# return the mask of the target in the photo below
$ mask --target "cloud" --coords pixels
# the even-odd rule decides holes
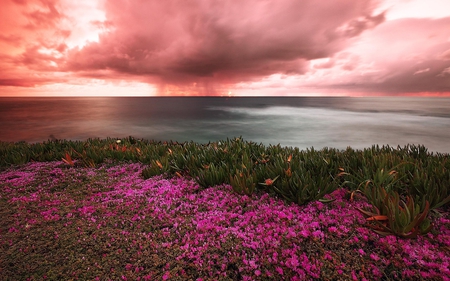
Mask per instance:
[[[439,56],[440,59],[445,60],[450,60],[450,49],[449,49],[445,51]]]
[[[4,0],[0,13],[0,56],[1,85],[32,87],[60,82],[73,85],[83,81],[99,80],[103,83],[118,83],[125,81],[157,85],[160,94],[195,94],[208,95],[250,89],[253,94],[268,88],[267,93],[308,94],[308,88],[315,93],[332,93],[336,90],[345,93],[387,93],[392,94],[427,91],[450,92],[449,70],[450,66],[450,17],[431,18],[410,18],[387,20],[394,10],[376,0],[370,1],[338,0],[333,1],[299,0],[227,0],[221,1],[199,0],[132,1],[124,0],[79,0],[75,2],[70,0]]]
[[[4,86],[23,87],[33,87],[40,84],[47,83],[48,83],[48,79],[42,80],[44,79],[31,79],[28,77],[20,78],[15,77],[15,78],[4,79],[6,78],[0,78],[0,86]]]
[[[60,13],[57,7],[56,7],[59,1],[57,0],[39,0],[34,3],[39,5],[34,7],[30,5],[28,7],[33,7],[29,11],[25,12],[26,17],[27,15],[28,21],[26,27],[32,30],[40,29],[44,27],[45,28],[54,28],[58,26],[59,21],[63,19],[64,15]],[[23,5],[22,1],[16,2]]]
[[[444,76],[449,75],[450,77],[450,67],[448,67],[444,69],[438,76],[439,77],[446,77]]]
[[[5,20],[0,25],[0,70],[2,74],[0,85],[6,85],[22,87],[34,87],[39,85],[55,83],[55,81],[64,81],[58,65],[65,61],[65,57],[68,47],[65,42],[71,35],[71,29],[73,26],[69,24],[69,19],[65,12],[64,1],[56,0],[30,0],[26,1],[14,0],[7,0],[2,2],[2,8],[0,11],[0,17]]]
[[[323,59],[319,59],[319,60],[323,62],[321,62],[314,64],[313,65],[314,68],[317,69],[331,68],[332,67],[335,65],[335,60],[331,59],[332,58],[328,58],[325,60],[327,61],[322,61]]]
[[[101,35],[99,42],[93,42],[80,49],[74,49],[69,52],[65,70],[79,72],[84,74],[106,69],[113,70],[117,73],[138,76],[140,80],[180,86],[196,83],[207,85],[233,83],[258,79],[274,74],[301,75],[308,70],[310,60],[331,56],[346,47],[350,38],[357,36],[367,29],[373,28],[383,22],[384,14],[373,15],[374,3],[370,1],[339,0],[325,3],[312,0],[300,1],[294,0],[250,1],[190,1],[174,0],[141,2],[137,5],[124,0],[110,0],[105,3],[107,23],[109,31]]]
[[[417,71],[413,73],[413,75],[417,75],[423,73],[429,72],[430,70],[430,68],[426,68],[426,69],[417,70]]]
[[[448,35],[450,28],[450,17],[438,19],[405,19],[388,21],[363,34],[350,46],[333,57],[334,67],[327,69],[323,69],[320,78],[322,82],[312,77],[302,85],[314,86],[319,85],[324,89],[334,89],[345,92],[366,93],[402,94],[406,93],[437,92],[441,93],[450,92],[450,80],[446,76],[450,63],[447,56],[450,48],[450,41]],[[342,69],[349,70],[343,72]]]
[[[17,35],[12,34],[8,35],[4,35],[0,34],[0,41],[1,41],[6,44],[14,46],[20,46],[23,40],[23,38]]]
[[[361,17],[351,21],[340,29],[346,35],[351,37],[356,36],[360,34],[366,30],[369,29],[373,28],[385,21],[385,12],[384,12],[374,16],[367,16]]]

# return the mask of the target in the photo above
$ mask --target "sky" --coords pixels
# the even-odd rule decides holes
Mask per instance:
[[[306,0],[163,0],[1,0],[0,20],[0,96],[281,96],[450,96],[450,0],[338,0],[328,1]]]

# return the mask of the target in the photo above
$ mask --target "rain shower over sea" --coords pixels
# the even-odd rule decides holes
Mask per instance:
[[[450,153],[450,98],[386,97],[355,98],[345,97],[138,97],[32,97],[0,98],[0,141],[15,142],[19,141],[40,142],[52,139],[83,140],[90,138],[121,138],[131,136],[150,140],[165,141],[192,141],[204,143],[242,136],[244,140],[266,144],[300,147],[300,149],[328,147],[342,149],[349,147],[361,149],[377,145],[403,146],[407,144],[421,144],[433,152]]]

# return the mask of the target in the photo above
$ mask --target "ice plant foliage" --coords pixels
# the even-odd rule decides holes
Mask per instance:
[[[391,154],[375,154],[368,149],[364,153],[373,158],[369,161],[363,158],[364,165],[352,173],[348,173],[341,167],[339,177],[343,176],[351,179],[344,182],[343,186],[357,186],[356,190],[352,190],[351,199],[356,192],[360,192],[365,195],[371,205],[371,209],[357,209],[367,217],[367,225],[379,234],[384,235],[394,234],[403,238],[413,238],[427,233],[434,227],[429,218],[430,209],[436,209],[450,202],[450,190],[446,184],[439,185],[449,178],[448,167],[448,157],[444,156],[440,167],[434,166],[431,171],[440,171],[442,174],[436,174],[437,180],[430,181],[428,176],[423,172],[430,169],[422,165],[436,165],[435,159],[420,149],[416,150],[411,149],[408,161],[395,157],[395,151]],[[388,171],[384,166],[398,164]]]
[[[316,200],[304,205],[290,204],[280,198],[259,191],[237,194],[231,185],[223,184],[204,189],[193,178],[158,176],[144,179],[141,174],[146,165],[135,163],[121,163],[105,162],[95,168],[67,164],[62,161],[42,163],[35,162],[2,171],[0,177],[0,269],[1,276],[14,280],[270,280],[449,280],[450,220],[446,212],[433,218],[434,229],[416,239],[402,239],[392,235],[381,236],[365,227],[366,219],[357,209],[367,209],[371,207],[365,196],[357,193],[351,202],[348,198],[348,190],[339,188],[324,198],[335,201],[325,204]],[[277,183],[276,176],[269,175],[273,185]],[[166,162],[159,161],[163,169]]]
[[[194,143],[186,143],[165,148],[163,152],[158,155],[143,172],[143,177],[148,178],[161,174],[174,175],[179,175],[183,174],[195,180],[200,186],[205,188],[225,183],[230,184],[237,193],[249,195],[255,192],[257,188],[276,194],[289,202],[294,202],[300,205],[322,198],[335,190],[338,186],[333,176],[337,171],[335,159],[326,160],[326,158],[335,158],[337,151],[333,150],[316,151],[313,149],[301,152],[298,148],[283,148],[279,145],[266,147],[264,145],[243,141],[240,137],[235,139],[202,145]]]
[[[249,195],[261,189],[281,197],[288,202],[294,202],[300,205],[317,200],[323,200],[324,196],[331,193],[340,185],[350,189],[356,187],[343,184],[349,182],[347,175],[359,179],[356,185],[363,182],[367,185],[379,186],[389,191],[396,191],[402,196],[410,196],[423,209],[427,201],[431,211],[450,204],[450,160],[448,154],[430,154],[424,146],[409,145],[395,149],[389,146],[375,146],[362,150],[347,149],[343,151],[330,148],[319,150],[313,148],[302,151],[296,148],[273,145],[266,146],[236,138],[204,144],[189,142],[160,142],[136,139],[131,137],[120,139],[89,139],[83,142],[76,141],[56,140],[40,143],[10,143],[0,142],[0,171],[12,165],[22,164],[32,161],[53,161],[63,159],[67,165],[95,167],[108,159],[145,163],[150,165],[143,170],[143,177],[148,178],[161,174],[181,177],[186,176],[195,180],[200,186],[205,188],[225,183],[231,185],[236,192]],[[270,185],[260,183],[275,178],[279,178]]]
[[[429,204],[427,200],[422,211],[420,206],[414,203],[414,200],[409,196],[406,197],[406,203],[400,199],[400,197],[398,193],[394,191],[389,192],[382,188],[375,188],[377,187],[371,189],[370,193],[379,195],[373,195],[369,197],[372,199],[379,198],[379,207],[372,206],[372,212],[361,209],[358,209],[361,213],[367,217],[368,225],[381,235],[388,235],[393,234],[405,238],[415,238],[420,234],[426,234],[432,229],[432,225],[427,217],[429,212]],[[364,192],[368,193],[369,191]]]

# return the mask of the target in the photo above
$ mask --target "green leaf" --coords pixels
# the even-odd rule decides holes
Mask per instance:
[[[319,199],[318,201],[324,203],[330,203],[336,200],[337,199],[329,199],[321,198],[323,199]]]

